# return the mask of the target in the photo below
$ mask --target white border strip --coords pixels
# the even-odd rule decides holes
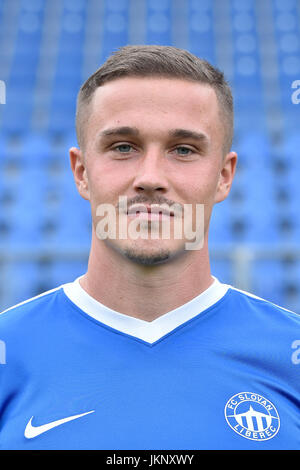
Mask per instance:
[[[173,310],[162,315],[158,318],[150,322],[135,318],[115,311],[102,304],[92,297],[84,290],[80,284],[80,276],[73,283],[65,284],[63,288],[66,295],[77,307],[90,316],[98,321],[126,334],[133,336],[149,343],[153,343],[184,323],[196,316],[213,305],[223,297],[231,286],[221,283],[215,278],[210,287],[187,303]]]
[[[299,315],[295,312],[272,302],[268,300],[255,295],[249,292],[241,290],[232,286],[230,286],[231,289],[239,292],[245,295],[261,301],[265,302],[281,309],[288,312],[298,316],[299,318]]]
[[[56,291],[60,289],[65,285],[63,284],[59,286],[50,290],[44,292],[38,295],[25,300],[10,307],[1,312],[0,311],[0,315],[5,313],[8,311],[23,305],[28,303],[36,299],[44,296],[51,293]]]

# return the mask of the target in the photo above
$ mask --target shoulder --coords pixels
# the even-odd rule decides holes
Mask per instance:
[[[27,322],[31,319],[35,318],[36,314],[41,318],[41,313],[47,309],[49,305],[57,295],[59,295],[63,287],[63,285],[57,287],[47,291],[21,302],[6,309],[0,313],[0,326],[2,333],[6,325],[9,326],[9,325],[16,326],[16,324],[20,326],[23,320]]]
[[[266,299],[259,297],[252,293],[231,286],[228,287],[234,302],[247,310],[251,309],[252,311],[256,311],[261,317],[265,316],[271,322],[277,320],[293,324],[298,324],[300,327],[300,316],[298,313],[291,310],[285,307],[276,304]]]
[[[250,363],[262,368],[263,374],[267,371],[281,381],[285,380],[285,387],[287,382],[291,386],[295,386],[299,394],[299,371],[294,364],[300,364],[300,315],[293,311],[250,293],[230,286],[228,293],[228,301],[226,309],[226,318],[228,326],[227,336],[230,340],[230,347],[236,350],[236,357],[243,358],[244,363]]]

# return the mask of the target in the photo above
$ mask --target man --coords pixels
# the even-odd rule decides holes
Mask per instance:
[[[213,206],[227,197],[234,177],[237,155],[231,150],[233,114],[231,92],[221,72],[184,50],[161,46],[126,46],[116,53],[82,85],[78,98],[76,121],[79,148],[70,148],[70,162],[76,185],[81,196],[90,202],[93,223],[92,240],[87,272],[80,278],[9,309],[0,316],[0,336],[6,346],[6,364],[1,365],[0,412],[0,449],[294,449],[300,447],[299,371],[292,359],[294,341],[299,337],[300,320],[297,315],[269,302],[221,283],[211,275],[208,246],[209,222]]]

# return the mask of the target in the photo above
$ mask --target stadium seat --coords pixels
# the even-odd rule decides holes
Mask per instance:
[[[279,304],[289,303],[300,311],[299,288],[299,258],[289,265],[282,260],[286,249],[297,252],[300,238],[299,206],[300,202],[300,160],[299,105],[292,102],[292,82],[300,77],[300,45],[299,6],[297,0],[272,0],[255,4],[250,0],[223,2],[217,5],[211,0],[176,2],[169,0],[154,0],[139,3],[138,13],[134,11],[135,2],[127,0],[104,1],[65,0],[58,2],[37,0],[16,2],[0,2],[0,78],[6,84],[6,105],[0,104],[0,253],[27,253],[29,260],[33,253],[53,253],[47,262],[28,260],[21,265],[11,262],[5,263],[1,272],[17,281],[5,292],[0,292],[0,304],[12,304],[30,295],[80,274],[80,263],[56,262],[62,250],[74,252],[79,259],[89,246],[91,233],[90,205],[78,195],[70,168],[69,148],[77,143],[74,126],[76,96],[83,81],[116,49],[136,39],[147,44],[167,44],[181,46],[219,66],[224,71],[233,89],[235,116],[235,136],[232,149],[237,151],[239,159],[235,180],[227,200],[215,206],[212,214],[209,243],[216,255],[212,260],[214,273],[225,282],[234,283],[237,279],[235,261],[224,255],[233,247],[241,247],[251,254],[261,253],[249,263],[252,281],[248,289]],[[266,31],[262,30],[261,13],[267,6],[270,13],[266,22]],[[274,261],[264,257],[269,248],[279,254]],[[216,256],[223,247],[224,256]],[[51,276],[46,268],[51,265]],[[18,283],[25,288],[17,289]]]

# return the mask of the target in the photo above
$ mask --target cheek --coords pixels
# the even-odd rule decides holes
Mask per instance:
[[[210,204],[214,199],[217,188],[218,182],[218,176],[215,171],[210,173],[203,171],[195,174],[190,178],[186,178],[184,181],[183,190],[186,196],[182,199],[188,200],[192,202],[196,202],[200,204]]]
[[[126,192],[126,184],[127,178],[124,172],[114,171],[107,165],[94,165],[89,168],[89,179],[90,201],[92,213],[94,215],[99,204],[111,204],[115,206],[119,201],[119,197],[128,193],[128,188]]]

